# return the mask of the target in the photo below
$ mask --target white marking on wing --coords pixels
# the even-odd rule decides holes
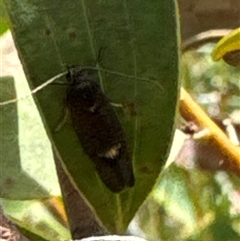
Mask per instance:
[[[109,149],[106,153],[98,155],[101,157],[109,158],[112,159],[116,158],[119,154],[119,151],[122,146],[121,143],[119,143],[115,145]]]

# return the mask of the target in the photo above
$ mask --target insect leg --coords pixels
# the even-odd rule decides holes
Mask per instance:
[[[68,119],[69,113],[69,112],[68,108],[65,108],[64,115],[62,119],[58,125],[55,129],[54,132],[56,133],[60,131],[66,123]]]

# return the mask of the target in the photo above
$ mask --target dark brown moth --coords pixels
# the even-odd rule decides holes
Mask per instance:
[[[121,192],[124,188],[133,186],[135,181],[133,171],[132,161],[130,157],[126,140],[126,135],[122,126],[109,100],[103,92],[95,79],[84,70],[78,67],[70,68],[70,69],[66,77],[70,85],[68,89],[66,101],[70,114],[73,126],[84,151],[94,163],[97,173],[105,185],[113,192]]]

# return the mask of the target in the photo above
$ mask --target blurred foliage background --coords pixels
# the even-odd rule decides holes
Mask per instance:
[[[183,140],[188,137],[181,132],[180,140],[172,149],[172,153],[176,149],[181,149],[178,155],[175,155],[175,160],[166,166],[164,170],[161,174],[155,188],[138,212],[129,227],[128,232],[137,236],[143,237],[150,241],[175,241],[236,241],[240,239],[240,179],[232,173],[216,168],[212,162],[214,162],[214,154],[209,149],[205,154],[196,152],[193,144]],[[209,114],[213,118],[221,121],[230,117],[239,137],[240,135],[240,99],[239,95],[240,91],[239,69],[228,65],[224,61],[213,62],[211,56],[212,50],[215,44],[207,44],[200,48],[184,53],[182,57],[182,81],[183,85]],[[50,230],[54,229],[53,225],[39,219],[34,221],[35,211],[40,207],[34,201],[22,206],[28,211],[29,222],[33,222],[44,223],[44,230]],[[1,37],[8,29],[6,17],[1,0],[0,3],[0,31]],[[182,125],[183,120],[179,116],[178,127]],[[20,206],[13,207],[19,211]],[[52,215],[53,218],[58,219],[56,215]],[[61,240],[60,237],[52,240]],[[176,137],[179,138],[180,130]],[[3,205],[4,200],[0,199]],[[1,66],[2,69],[7,66]],[[43,207],[46,204],[42,202]],[[1,221],[0,225],[4,225]]]
[[[130,229],[140,233],[148,240],[189,241],[237,241],[240,237],[240,178],[234,174],[224,170],[219,170],[216,164],[218,160],[213,150],[202,149],[202,152],[197,151],[196,145],[200,145],[202,143],[194,143],[190,140],[186,139],[179,153],[176,157],[174,162],[167,166],[161,175],[155,189],[141,208],[137,214],[135,220],[131,223]],[[216,43],[209,43],[195,50],[188,51],[182,55],[182,84],[213,119],[219,123],[227,118],[231,118],[239,139],[240,135],[239,127],[240,117],[240,72],[238,68],[230,66],[223,61],[214,62],[211,57],[211,53]],[[180,117],[177,122],[179,127],[182,125],[183,121]]]
[[[239,82],[239,68],[234,67],[227,64],[223,61],[215,62],[212,60],[211,53],[215,44],[211,43],[203,46],[195,51],[189,51],[183,54],[182,63],[182,82],[185,87],[192,95],[203,108],[208,112],[211,117],[222,119],[231,116],[233,117],[235,122],[240,122],[239,118],[235,115],[236,111],[239,111],[240,96],[239,95],[240,91]]]

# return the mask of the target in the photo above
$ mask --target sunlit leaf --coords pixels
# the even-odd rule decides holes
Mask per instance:
[[[26,99],[9,105],[0,106],[0,141],[1,145],[0,158],[0,166],[1,170],[0,183],[0,197],[11,199],[28,199],[48,197],[51,195],[60,195],[59,187],[54,164],[52,156],[51,147],[36,107],[31,97]],[[29,90],[23,73],[16,73],[15,80],[11,77],[5,77],[0,79],[0,103],[21,96],[29,95]]]
[[[9,28],[7,16],[4,4],[3,5],[3,0],[0,0],[0,36],[8,30]]]
[[[181,223],[183,223],[188,227],[188,231],[196,227],[196,211],[187,187],[184,172],[185,171],[173,164],[168,167],[168,168],[164,170],[159,181],[157,188],[153,193],[154,198],[159,204],[163,204],[168,213]]]
[[[70,239],[70,234],[68,229],[60,224],[52,215],[44,205],[43,205],[41,200],[21,201],[16,200],[12,201],[12,200],[1,199],[1,205],[3,206],[5,214],[15,223],[20,227],[21,227],[30,233],[42,237],[47,240],[61,241]]]

